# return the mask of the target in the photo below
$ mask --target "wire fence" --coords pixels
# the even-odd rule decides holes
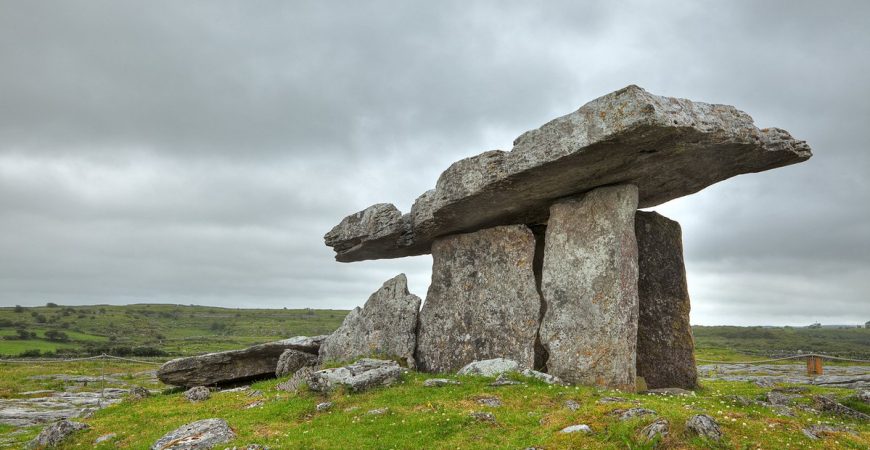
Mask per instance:
[[[150,361],[113,356],[106,354],[99,355],[88,357],[62,359],[58,358],[43,358],[21,359],[0,359],[0,363],[13,363],[26,364],[49,363],[67,363],[84,361],[103,360],[107,359],[160,366],[163,362]]]

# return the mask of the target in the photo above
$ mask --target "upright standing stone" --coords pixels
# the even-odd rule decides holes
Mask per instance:
[[[697,375],[694,357],[694,346],[689,317],[690,303],[684,263],[680,224],[654,212],[638,211],[636,217],[635,233],[637,238],[639,275],[638,284],[639,310],[637,345],[637,376],[643,376],[649,388],[661,388],[674,387],[689,389],[697,388]]]
[[[454,372],[472,361],[496,358],[507,358],[518,362],[521,368],[533,368],[534,350],[541,300],[536,288],[532,265],[534,259],[535,239],[530,229],[522,224],[485,229],[472,233],[447,236],[436,240],[432,246],[433,264],[432,282],[420,314],[417,339],[417,363],[420,370],[432,372]]]
[[[416,328],[421,299],[408,291],[406,275],[401,274],[385,282],[381,288],[370,296],[362,309],[357,307],[348,314],[340,327],[323,342],[319,353],[321,361],[349,362],[358,357],[398,358],[405,361],[410,369],[415,367],[414,354],[416,343]]]
[[[546,234],[541,290],[546,307],[540,330],[540,339],[548,353],[547,372],[570,382],[631,390],[635,388],[635,359],[638,305],[637,284],[638,275],[637,246],[634,229],[635,213],[638,203],[638,191],[634,185],[620,185],[596,189],[579,198],[568,199],[555,203],[551,208]]]

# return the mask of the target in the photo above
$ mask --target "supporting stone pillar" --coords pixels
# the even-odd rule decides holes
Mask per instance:
[[[541,289],[546,307],[540,330],[540,339],[548,353],[547,372],[570,382],[631,390],[635,390],[635,354],[637,338],[638,288],[637,244],[635,236],[635,213],[638,203],[638,188],[632,184],[595,189],[581,197],[556,202],[551,208],[546,233]]]
[[[679,223],[654,212],[637,211],[635,232],[637,236],[639,276],[638,282],[639,312],[637,343],[637,375],[643,377],[649,388],[675,387],[689,389],[697,388],[697,375],[694,356],[694,345],[689,316],[690,304],[682,249],[681,229]]]
[[[529,228],[523,225],[512,225],[481,230],[473,233],[455,235],[439,238],[432,246],[433,265],[432,282],[419,316],[416,359],[419,370],[431,372],[453,372],[473,361],[501,357],[516,360],[523,368],[532,368],[534,361],[534,350],[541,300],[536,288],[533,270],[535,239]]]

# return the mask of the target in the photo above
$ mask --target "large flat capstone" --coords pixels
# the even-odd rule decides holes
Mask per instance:
[[[385,282],[381,288],[369,297],[362,309],[357,307],[348,314],[340,327],[325,340],[320,350],[320,359],[325,362],[348,362],[360,357],[398,358],[405,361],[409,368],[415,368],[414,352],[416,345],[416,331],[418,314],[422,299],[408,292],[406,275],[401,274]]]
[[[158,370],[157,377],[165,384],[191,387],[223,384],[261,377],[274,376],[279,358],[284,351],[290,349],[309,353],[317,354],[321,343],[326,336],[309,337],[299,336],[283,340],[262,344],[239,350],[233,350],[175,359],[168,361]]]
[[[694,193],[710,185],[740,174],[759,172],[804,161],[811,157],[811,150],[805,142],[793,139],[786,131],[775,128],[758,129],[749,115],[731,106],[711,104],[654,95],[632,85],[589,102],[576,111],[556,119],[517,138],[511,151],[489,151],[454,163],[439,177],[435,188],[421,195],[406,215],[390,204],[378,204],[347,217],[324,237],[326,244],[334,249],[338,261],[345,262],[426,254],[437,237],[462,232],[470,232],[499,225],[545,222],[551,206],[558,199],[582,193],[605,185],[630,184],[638,187],[639,207],[651,207],[675,198]]]
[[[690,303],[683,254],[681,229],[679,223],[654,212],[637,211],[634,231],[637,239],[639,276],[638,284],[639,312],[637,338],[637,376],[643,376],[648,388],[672,388],[693,389],[697,387],[697,374],[694,356],[694,343],[690,323]]]
[[[529,228],[522,224],[485,229],[473,233],[453,235],[437,240],[433,246],[433,260],[432,281],[419,317],[416,360],[419,371],[451,373],[474,361],[496,358],[506,358],[516,361],[521,368],[532,368],[534,363],[534,348],[541,304],[532,269],[535,247],[535,238]]]
[[[637,245],[635,234],[635,213],[637,205],[637,188],[631,184],[596,189],[579,198],[566,199],[552,206],[546,232],[541,289],[546,308],[540,327],[540,340],[549,355],[546,364],[547,372],[569,382],[630,390],[635,388],[635,359],[638,305],[638,280]]]

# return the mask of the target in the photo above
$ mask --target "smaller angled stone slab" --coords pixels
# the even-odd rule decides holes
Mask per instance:
[[[541,304],[533,273],[535,239],[529,228],[521,224],[485,229],[473,233],[453,235],[438,239],[433,246],[433,262],[432,281],[419,317],[416,358],[419,370],[429,372],[451,373],[472,362],[496,358],[506,358],[517,362],[520,368],[533,368],[534,348]]]
[[[694,343],[690,323],[690,301],[683,256],[681,229],[679,223],[654,212],[637,211],[635,231],[638,245],[638,264],[639,272],[638,285],[639,311],[637,345],[637,375],[644,378],[649,388],[674,388],[693,389],[697,387],[697,374],[694,356]]]
[[[414,356],[416,345],[416,331],[418,314],[422,299],[408,292],[406,274],[399,275],[385,282],[381,288],[370,296],[363,308],[357,307],[348,314],[339,328],[324,341],[320,350],[320,359],[325,362],[348,362],[360,357],[398,358],[406,363],[409,368],[416,367]]]
[[[546,233],[541,289],[546,308],[540,329],[540,341],[547,351],[547,372],[571,383],[593,385],[635,391],[635,355],[637,332],[638,292],[637,246],[634,229],[637,204],[637,188],[630,184],[596,189],[579,198],[566,199],[552,205]]]

